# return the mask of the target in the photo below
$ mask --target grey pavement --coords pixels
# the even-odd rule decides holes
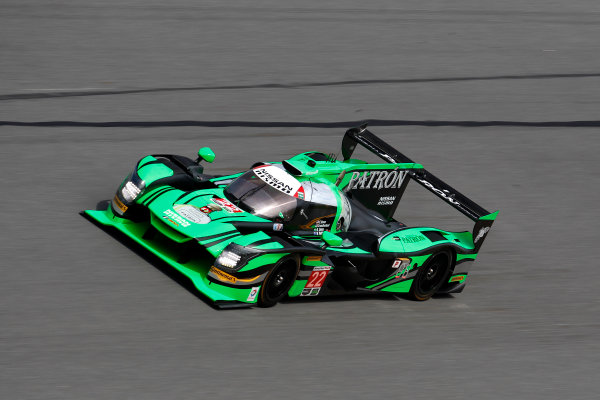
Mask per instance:
[[[521,122],[600,121],[600,4],[594,1],[514,1],[298,2],[86,1],[0,1],[0,121],[153,122],[148,128],[70,126],[64,123],[53,127],[0,125],[0,398],[5,399],[325,398],[598,399],[600,313],[598,248],[600,128],[524,126],[418,126],[425,121],[504,121]],[[419,303],[391,296],[307,301],[289,300],[270,309],[216,311],[180,284],[164,267],[145,259],[77,214],[111,195],[139,157],[156,151],[192,156],[199,147],[210,145],[218,155],[210,170],[217,174],[242,170],[258,160],[279,160],[309,149],[337,153],[346,122],[365,119],[415,121],[413,125],[372,127],[372,131],[487,208],[501,212],[472,270],[464,293]],[[454,229],[468,228],[468,222],[420,188],[411,186],[397,216],[406,223]],[[340,122],[336,128],[301,127],[299,122]],[[169,126],[169,121],[193,121],[199,126]],[[274,128],[272,122],[287,122],[290,127]],[[230,126],[212,127],[207,122],[220,122]]]

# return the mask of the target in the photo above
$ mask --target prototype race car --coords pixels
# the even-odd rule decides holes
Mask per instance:
[[[86,210],[85,214],[102,225],[114,227],[182,273],[218,308],[274,305],[285,296],[315,296],[361,291],[403,293],[416,300],[426,300],[436,293],[457,293],[463,291],[470,266],[475,259],[498,213],[490,213],[367,130],[365,125],[347,131],[342,142],[342,161],[320,152],[306,152],[280,162],[256,163],[247,171],[225,176],[206,175],[200,161],[212,162],[215,156],[212,150],[205,147],[199,150],[197,160],[175,155],[150,155],[141,159],[119,187],[116,194],[106,209]],[[410,180],[417,182],[475,222],[473,232],[450,232],[430,227],[409,227],[394,219],[393,215]],[[368,163],[351,157],[357,145],[361,145],[383,159],[385,163]]]

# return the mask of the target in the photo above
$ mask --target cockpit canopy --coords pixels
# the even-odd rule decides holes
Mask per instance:
[[[225,190],[225,196],[241,208],[253,214],[266,219],[273,220],[278,219],[282,222],[288,222],[293,217],[297,207],[297,198],[304,198],[304,192],[300,182],[283,170],[273,165],[265,165],[249,170],[229,184]]]
[[[344,194],[326,183],[316,183],[308,180],[301,182],[287,172],[279,165],[264,165],[249,170],[230,183],[224,191],[225,196],[236,205],[248,212],[271,221],[284,223],[286,230],[294,231],[300,234],[313,235],[319,235],[325,230],[346,230],[350,222],[350,206]],[[338,208],[342,209],[339,214]]]

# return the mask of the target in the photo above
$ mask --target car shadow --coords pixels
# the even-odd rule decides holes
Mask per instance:
[[[280,301],[280,303],[288,304],[318,302],[334,302],[357,301],[367,301],[378,300],[395,302],[398,301],[405,301],[417,303],[421,302],[413,299],[406,293],[374,292],[354,292],[356,293],[336,294],[331,294],[318,297],[299,297],[287,298]],[[455,298],[450,294],[437,294],[432,297],[435,298]]]
[[[395,297],[399,295],[397,294],[376,292],[368,292],[364,293],[358,292],[360,293],[338,294],[327,294],[323,296],[315,297],[308,296],[304,297],[297,297],[285,298],[279,302],[285,304],[320,302],[335,302],[358,301],[369,301],[373,300],[396,301],[401,300]]]
[[[117,230],[101,224],[90,217],[82,211],[79,214],[126,247],[147,262],[163,273],[181,286],[197,298],[201,300],[213,309],[218,310],[222,309],[217,306],[207,297],[197,290],[192,281],[182,273],[170,266],[158,257],[148,251],[142,246],[121,232]],[[109,201],[103,201],[98,203],[98,207],[105,205]],[[105,206],[104,208],[96,208],[99,210],[106,210]]]

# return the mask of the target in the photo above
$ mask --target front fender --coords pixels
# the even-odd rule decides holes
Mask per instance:
[[[153,156],[150,155],[143,158],[137,163],[136,168],[137,173],[145,182],[147,187],[157,180],[169,177],[174,175],[174,171],[169,167],[162,162],[157,159]]]

